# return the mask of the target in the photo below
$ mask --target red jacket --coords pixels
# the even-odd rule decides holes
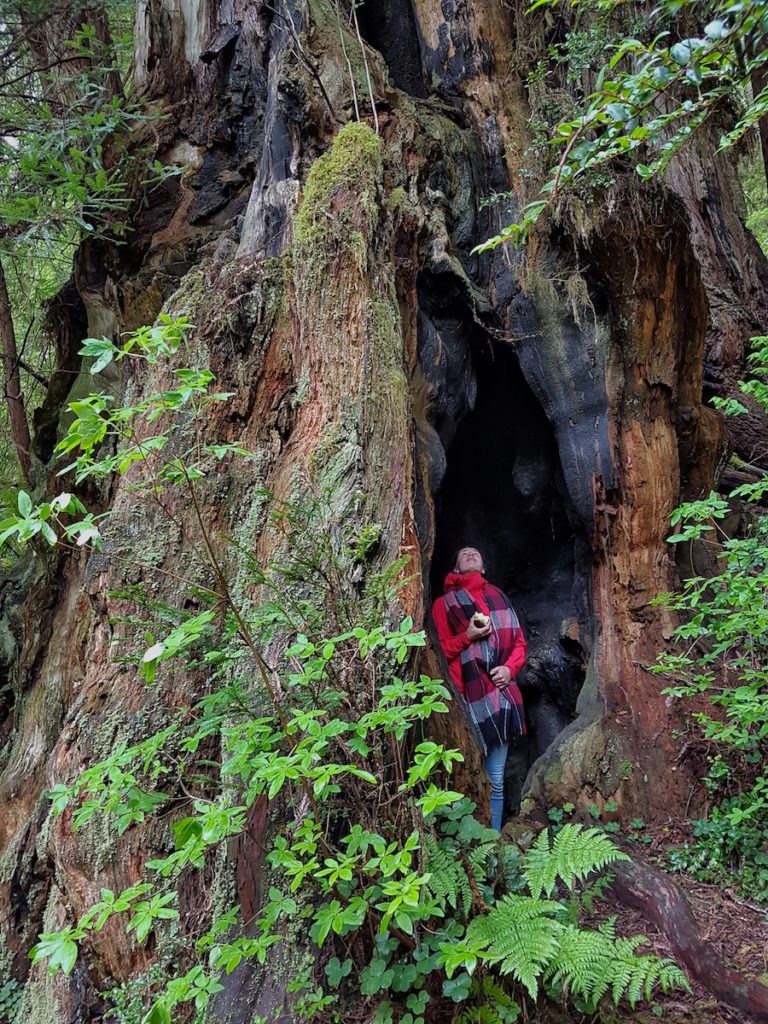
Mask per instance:
[[[454,634],[448,618],[444,597],[439,597],[432,606],[432,616],[437,632],[440,646],[447,661],[450,674],[460,693],[464,696],[464,684],[462,678],[460,658],[461,654],[471,643],[465,632]],[[461,587],[469,592],[477,608],[484,614],[488,615],[488,606],[483,594],[488,590],[498,591],[479,573],[474,572],[465,574],[449,573],[445,581],[444,589],[449,590]],[[511,655],[505,663],[513,680],[525,663],[526,642],[520,630],[519,639]]]

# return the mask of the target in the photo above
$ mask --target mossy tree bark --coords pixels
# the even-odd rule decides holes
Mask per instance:
[[[648,666],[670,634],[671,622],[648,602],[677,578],[664,538],[671,509],[711,486],[727,445],[722,422],[702,404],[703,384],[727,394],[742,373],[746,341],[765,313],[766,264],[740,221],[733,172],[701,142],[679,158],[666,183],[647,193],[622,170],[580,223],[573,213],[537,236],[524,254],[471,255],[471,248],[511,219],[526,193],[523,167],[530,138],[521,52],[547,42],[530,38],[523,8],[498,0],[435,4],[429,0],[371,0],[359,13],[363,47],[333,0],[298,3],[139,0],[135,79],[159,118],[146,133],[161,160],[183,164],[183,172],[147,194],[126,247],[91,242],[77,257],[76,282],[81,300],[58,311],[67,350],[85,309],[91,335],[132,329],[165,312],[186,313],[196,325],[196,345],[233,399],[207,426],[210,440],[238,440],[257,454],[255,460],[225,467],[198,492],[236,593],[244,584],[224,536],[268,553],[262,486],[284,498],[329,485],[339,506],[383,527],[382,561],[405,554],[416,578],[403,595],[404,608],[420,623],[454,543],[471,542],[486,550],[492,574],[513,595],[530,638],[529,699],[539,756],[529,778],[529,796],[538,803],[619,801],[620,813],[669,816],[695,802],[696,766],[676,762],[680,711],[663,699]],[[120,891],[168,840],[164,823],[136,826],[119,839],[96,825],[73,834],[70,815],[51,819],[43,792],[101,757],[122,739],[135,740],[196,697],[204,680],[178,673],[150,693],[112,653],[126,633],[127,584],[143,587],[156,600],[178,605],[189,596],[179,577],[207,586],[211,579],[191,556],[195,517],[181,500],[171,527],[155,506],[136,504],[129,480],[98,499],[113,507],[105,555],[34,556],[4,585],[2,651],[7,719],[0,791],[1,970],[27,979],[26,953],[37,934],[77,917],[105,886]],[[100,988],[134,975],[159,954],[138,948],[110,925],[86,950],[69,980],[32,971],[25,990],[24,1015],[34,1021],[100,1020]],[[250,818],[249,833],[207,877],[182,884],[182,936],[209,913],[209,888],[224,887],[248,907],[258,906],[268,810],[260,805]],[[273,963],[269,971],[233,974],[216,1012],[237,1021],[284,1005],[286,979]],[[482,796],[482,772],[458,712],[443,729],[469,752],[464,787]],[[163,373],[146,370],[130,383],[135,395],[158,387]],[[751,461],[755,425],[734,439]],[[369,74],[379,129],[374,133]],[[504,200],[480,207],[492,192]]]

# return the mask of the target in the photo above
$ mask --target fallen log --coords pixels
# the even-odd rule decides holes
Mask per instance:
[[[637,910],[660,930],[669,942],[673,955],[687,970],[692,978],[725,1005],[745,1012],[755,1021],[768,1023],[768,987],[723,963],[709,944],[703,939],[690,907],[679,887],[666,874],[635,858],[612,865],[614,880],[611,887],[614,896],[623,904]]]

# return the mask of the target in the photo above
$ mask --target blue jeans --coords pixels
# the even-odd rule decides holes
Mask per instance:
[[[491,784],[491,796],[490,800],[491,816],[491,827],[497,831],[501,831],[504,806],[504,771],[509,747],[508,743],[490,749],[486,757],[485,765]]]

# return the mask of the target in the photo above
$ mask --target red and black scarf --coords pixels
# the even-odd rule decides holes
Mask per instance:
[[[488,583],[480,573],[452,574],[446,578],[444,599],[449,622],[455,634],[464,633],[477,610],[489,614],[492,628],[489,637],[472,642],[460,655],[461,670],[470,717],[479,732],[485,752],[524,734],[526,730],[522,696],[516,683],[512,681],[500,690],[489,677],[491,669],[505,664],[512,654],[521,634],[519,622],[510,601],[502,591]]]

